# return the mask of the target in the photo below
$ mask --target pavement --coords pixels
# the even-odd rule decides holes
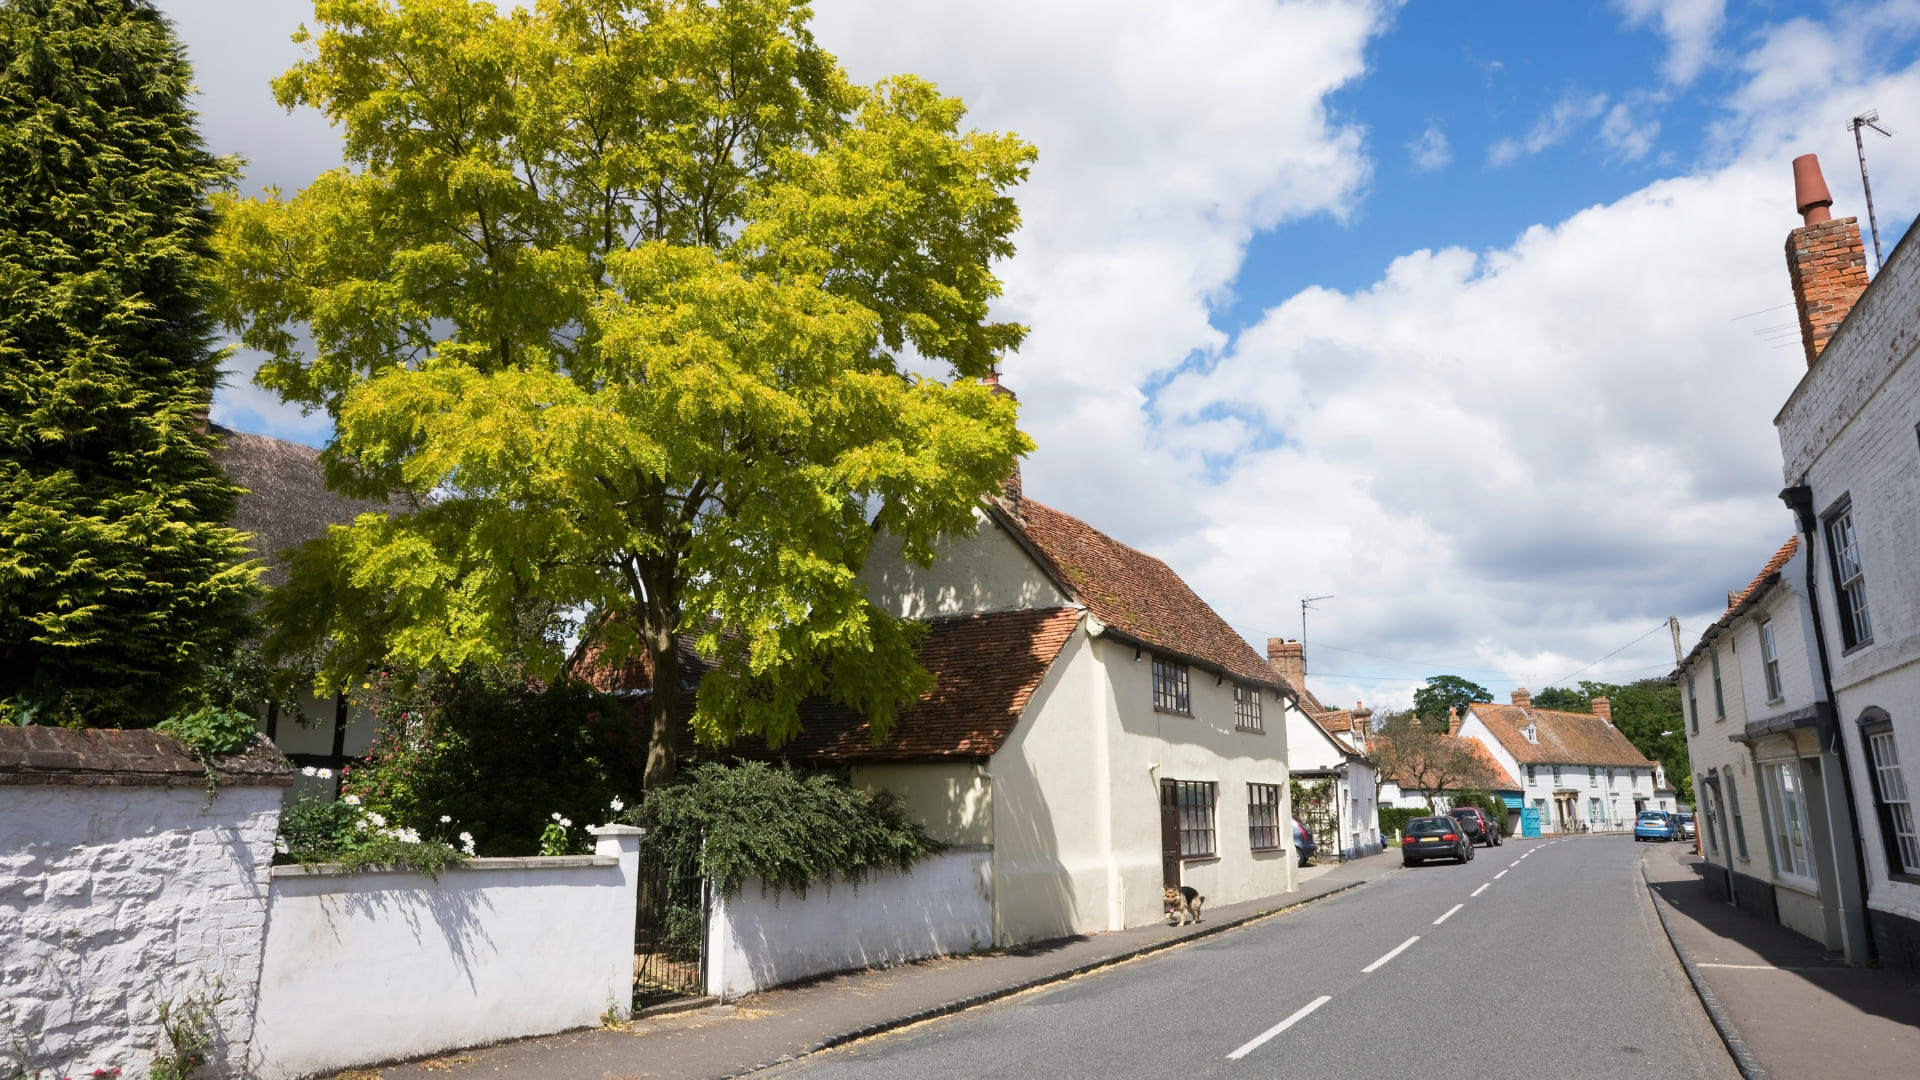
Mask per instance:
[[[1699,982],[1749,1080],[1796,1080],[1834,1076],[1891,1077],[1920,1075],[1920,979],[1893,971],[1851,966],[1817,942],[1728,905],[1709,885],[1698,869],[1703,861],[1686,848],[1659,846],[1643,860],[1647,883],[1662,905],[1667,931]]]
[[[1301,868],[1296,891],[1239,904],[1206,907],[1203,923],[1176,928],[1161,924],[1034,944],[1018,948],[849,973],[758,994],[734,1004],[642,1017],[621,1028],[580,1031],[437,1055],[429,1059],[338,1074],[344,1079],[455,1077],[579,1077],[591,1080],[635,1080],[654,1077],[715,1078],[738,1076],[839,1045],[1127,963],[1171,947],[1248,926],[1366,883],[1400,867],[1396,851],[1366,858]]]

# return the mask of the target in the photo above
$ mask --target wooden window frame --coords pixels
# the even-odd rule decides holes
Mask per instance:
[[[1186,860],[1218,858],[1216,821],[1217,783],[1210,781],[1168,780],[1167,784],[1172,785],[1174,804],[1177,810],[1180,851],[1180,858]]]
[[[1763,663],[1763,670],[1769,701],[1780,701],[1783,696],[1783,687],[1778,659],[1777,644],[1773,629],[1772,619],[1768,618],[1761,621],[1759,625],[1759,632]]]
[[[1761,763],[1763,793],[1770,818],[1768,836],[1776,880],[1817,893],[1818,888],[1805,786],[1798,759]]]
[[[1694,674],[1689,670],[1685,675],[1691,731],[1695,734],[1699,734],[1699,712]]]
[[[1732,775],[1726,776],[1727,809],[1738,856],[1742,861],[1750,861],[1750,854],[1744,831],[1744,819],[1738,798],[1737,781]]]
[[[1709,652],[1710,663],[1716,713],[1716,720],[1725,720],[1726,714],[1721,668],[1716,648],[1711,648]]]
[[[1256,733],[1264,733],[1264,727],[1261,690],[1257,687],[1244,685],[1236,682],[1233,687],[1235,724],[1237,730]]]
[[[1912,786],[1907,779],[1905,764],[1899,757],[1897,741],[1889,718],[1875,710],[1862,720],[1860,733],[1890,878],[1909,883],[1920,883],[1920,821],[1916,817]]]
[[[1829,510],[1824,519],[1826,541],[1844,652],[1871,644],[1873,640],[1870,612],[1865,592],[1864,566],[1859,553],[1857,529],[1852,521],[1852,509],[1849,497],[1843,497],[1834,509]]]
[[[1193,715],[1191,707],[1191,678],[1189,664],[1156,654],[1152,658],[1152,698],[1155,711],[1187,716]]]
[[[1248,785],[1248,809],[1249,849],[1256,852],[1281,850],[1285,839],[1281,823],[1282,789],[1280,784],[1250,783]]]

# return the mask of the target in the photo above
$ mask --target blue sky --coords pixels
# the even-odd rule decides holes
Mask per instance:
[[[1818,152],[1842,216],[1862,209],[1847,116],[1876,106],[1901,136],[1868,144],[1887,250],[1920,207],[1920,0],[1826,3],[1659,0],[1537,3],[1431,0],[816,0],[815,33],[859,81],[910,70],[963,97],[981,128],[1017,131],[1039,148],[1001,311],[1032,326],[1030,341],[1003,365],[1040,449],[1025,463],[1026,491],[1166,560],[1251,640],[1298,633],[1300,596],[1333,594],[1314,619],[1308,664],[1323,699],[1404,705],[1420,675],[1452,669],[1503,692],[1566,675],[1617,679],[1662,673],[1672,648],[1655,629],[1672,613],[1694,637],[1788,533],[1772,415],[1804,370],[1785,312],[1738,320],[1789,300],[1780,244],[1795,224],[1788,159]],[[249,182],[295,190],[338,159],[335,140],[312,112],[287,116],[271,103],[265,82],[299,55],[286,38],[312,8],[299,0],[162,0],[199,64],[208,141],[250,159]],[[320,443],[328,423],[281,407],[238,373],[216,401],[215,417],[241,428]]]

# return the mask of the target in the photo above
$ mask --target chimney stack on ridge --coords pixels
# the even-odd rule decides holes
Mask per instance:
[[[1611,702],[1606,696],[1599,696],[1591,699],[1591,710],[1594,715],[1598,716],[1610,725],[1612,724],[1611,715]]]
[[[1511,697],[1511,701],[1514,706],[1525,708],[1531,707],[1531,699],[1529,690],[1524,686],[1513,689]]]
[[[1297,691],[1304,691],[1304,660],[1303,645],[1300,641],[1270,636],[1267,640],[1267,654],[1270,667],[1280,678]]]
[[[1022,480],[1019,461],[1016,456],[1012,470],[1002,483],[1002,492],[1009,509],[1018,517],[1020,512],[1020,504],[1023,494]],[[1005,396],[1017,402],[1017,394],[1000,382],[998,371],[991,368],[988,373],[981,377],[981,383],[989,387],[994,396]]]
[[[1868,284],[1864,248],[1856,217],[1833,219],[1830,212],[1832,200],[1815,155],[1807,154],[1793,160],[1796,210],[1803,215],[1804,226],[1791,231],[1786,244],[1786,256],[1808,366],[1813,365]]]

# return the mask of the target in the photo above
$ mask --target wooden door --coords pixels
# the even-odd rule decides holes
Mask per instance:
[[[1178,888],[1181,883],[1180,809],[1177,803],[1177,795],[1175,782],[1163,779],[1160,792],[1161,830],[1163,858],[1163,883],[1166,888]]]

